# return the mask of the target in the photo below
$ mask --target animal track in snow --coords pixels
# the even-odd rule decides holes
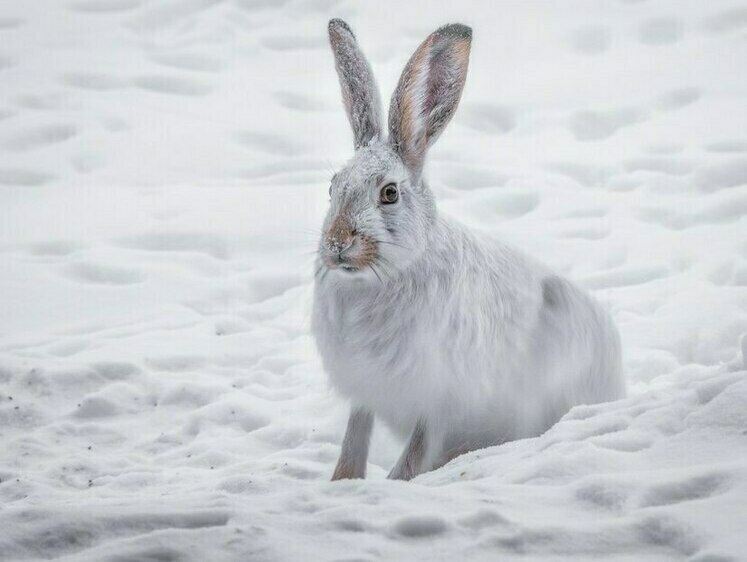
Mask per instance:
[[[638,33],[639,41],[644,44],[651,46],[666,45],[678,42],[683,37],[683,25],[682,21],[676,18],[666,17],[656,18],[645,21],[639,28]]]
[[[228,255],[228,245],[223,238],[211,234],[194,232],[155,232],[148,234],[140,235],[119,240],[119,245],[128,249],[162,252],[192,252],[203,253],[218,259],[226,259]]]
[[[594,55],[602,53],[608,50],[611,44],[611,33],[608,27],[599,25],[588,25],[576,29],[572,33],[569,40],[570,45],[572,49],[580,53],[588,55]]]
[[[700,545],[700,536],[693,529],[668,515],[656,515],[644,519],[634,525],[638,536],[642,541],[652,546],[669,548],[683,555],[692,555],[697,551]]]
[[[672,482],[668,482],[652,486],[645,494],[640,502],[640,507],[652,507],[670,505],[688,501],[692,501],[706,498],[718,493],[723,493],[728,485],[729,480],[727,476],[717,473],[710,473]]]
[[[677,143],[656,143],[647,146],[645,151],[649,154],[659,156],[670,156],[682,153],[684,148],[681,144]]]
[[[261,39],[260,44],[264,47],[270,50],[283,52],[288,51],[301,50],[322,49],[327,47],[327,41],[320,35],[302,35],[275,36],[268,36]]]
[[[194,97],[207,95],[211,92],[212,88],[209,84],[188,78],[174,76],[154,75],[147,75],[137,77],[133,79],[133,84],[143,90],[155,93],[162,94]]]
[[[103,285],[129,285],[141,282],[145,279],[144,274],[136,269],[86,262],[81,262],[72,264],[63,270],[65,275],[71,279],[79,282]]]
[[[299,277],[291,275],[276,273],[269,271],[265,271],[261,273],[251,274],[247,279],[250,289],[255,301],[265,301],[271,298],[279,296],[295,286],[300,284],[304,281]]]
[[[60,257],[67,256],[82,248],[80,244],[76,242],[59,240],[54,240],[50,241],[36,243],[28,246],[28,253],[34,256],[43,257]]]
[[[234,135],[235,140],[243,146],[263,152],[287,156],[291,156],[296,155],[304,150],[303,146],[297,142],[283,136],[275,134],[251,131],[240,131]]]
[[[667,268],[660,266],[624,266],[588,276],[581,280],[582,284],[587,288],[595,290],[636,285],[646,283],[667,277],[670,273]]]
[[[590,207],[588,208],[580,208],[572,210],[564,214],[563,217],[564,218],[574,219],[572,218],[586,219],[601,218],[606,217],[608,213],[606,209],[599,207]]]
[[[622,128],[634,125],[646,119],[646,113],[639,109],[630,107],[605,110],[585,110],[572,113],[570,120],[570,129],[576,139],[580,141],[592,141],[604,139],[610,137]]]
[[[126,379],[140,373],[142,371],[137,366],[131,363],[106,361],[93,364],[92,367],[97,373],[106,379],[114,381]]]
[[[174,512],[164,511],[155,504],[146,510],[135,511],[127,510],[123,513],[111,513],[94,508],[87,510],[71,518],[69,513],[53,509],[33,508],[26,510],[24,520],[27,524],[19,530],[19,540],[27,550],[22,551],[45,559],[73,554],[103,543],[112,542],[119,539],[174,529],[194,530],[210,527],[225,526],[230,518],[228,512],[221,510],[208,510],[196,508],[186,512]],[[126,555],[106,558],[112,562],[130,562],[134,560],[141,562],[169,562],[174,558],[164,557],[172,549],[161,546],[152,546],[143,551],[147,556],[131,558]],[[149,552],[154,553],[157,557],[147,558]]]
[[[439,176],[442,181],[449,187],[460,190],[469,190],[502,186],[507,182],[507,176],[500,174],[489,168],[454,166],[450,165],[443,170]]]
[[[510,521],[491,509],[484,508],[462,517],[456,521],[461,526],[476,531],[498,526],[503,526],[510,525]]]
[[[706,150],[713,153],[742,153],[747,152],[747,139],[729,139],[727,140],[715,141],[705,145]]]
[[[594,478],[589,481],[584,481],[575,489],[574,496],[580,500],[602,508],[614,511],[620,511],[627,503],[629,496],[629,492],[628,487],[621,483],[609,480],[602,480]]]
[[[730,262],[714,270],[708,277],[716,285],[728,286],[747,287],[747,264],[741,264]]]
[[[465,106],[457,119],[458,122],[474,130],[490,134],[504,134],[515,128],[516,124],[516,116],[514,111],[510,108],[484,103],[473,103]]]
[[[700,405],[706,405],[718,396],[727,388],[733,384],[741,380],[738,375],[733,375],[731,376],[717,379],[713,381],[706,381],[697,386],[696,393]]]
[[[82,89],[100,91],[111,90],[126,87],[127,83],[123,80],[116,77],[100,73],[88,73],[72,73],[66,74],[61,77],[61,82],[69,86]]]
[[[151,357],[146,360],[150,366],[159,371],[174,372],[180,372],[196,370],[202,368],[205,364],[205,358],[197,355],[167,355],[169,356]]]
[[[0,168],[0,185],[11,186],[39,186],[49,182],[55,177],[39,171],[15,168],[5,169]]]
[[[238,398],[218,399],[207,405],[194,410],[189,416],[187,432],[192,435],[196,435],[209,424],[226,425],[237,424],[242,431],[249,433],[268,425],[269,421],[265,416],[255,411],[251,404],[247,405]]]
[[[68,140],[77,134],[77,128],[71,125],[63,124],[57,125],[45,125],[26,129],[6,139],[2,142],[2,146],[7,149],[12,151],[21,152],[44,147],[48,145],[61,143]]]
[[[702,553],[688,559],[688,562],[740,562],[737,558],[716,554],[706,553]]]
[[[482,197],[470,203],[470,206],[475,215],[486,221],[491,222],[495,220],[496,216],[505,219],[513,219],[521,217],[531,212],[538,207],[540,202],[537,194],[533,192],[520,189],[511,190],[504,188],[503,190],[493,193],[486,197]]]
[[[142,5],[144,0],[88,0],[84,1],[73,2],[70,6],[74,11],[95,14],[103,14],[123,12],[132,10]]]
[[[651,447],[654,443],[649,436],[643,435],[637,435],[631,432],[624,432],[619,434],[610,434],[597,437],[592,440],[593,444],[602,448],[622,452],[633,453],[641,451]]]
[[[634,158],[624,161],[623,168],[628,172],[646,171],[647,172],[657,172],[674,176],[682,176],[690,174],[694,168],[693,164],[680,158],[647,156]]]
[[[418,539],[431,537],[443,534],[448,530],[448,526],[446,522],[442,517],[431,515],[411,515],[400,518],[391,528],[397,534],[409,538]]]
[[[545,168],[552,171],[557,172],[574,180],[584,187],[600,187],[605,185],[611,176],[611,172],[607,167],[573,162],[553,162],[546,165]]]
[[[664,110],[675,110],[680,109],[698,101],[702,96],[702,89],[695,87],[684,87],[672,90],[658,97],[656,103],[657,107]]]
[[[286,108],[298,111],[313,111],[315,112],[331,110],[331,106],[327,104],[321,99],[312,97],[308,95],[300,93],[280,91],[273,93],[273,96],[280,105]]]
[[[70,157],[70,163],[75,170],[83,174],[89,173],[96,169],[100,168],[105,164],[105,159],[103,155],[98,153],[82,153]]]
[[[710,17],[705,20],[704,26],[707,31],[717,34],[735,32],[747,27],[747,7],[739,6],[721,12]]]
[[[278,10],[284,7],[291,0],[235,0],[238,7],[246,10],[252,13],[265,10],[273,9]],[[302,8],[302,6],[297,6],[298,8]]]
[[[296,159],[291,158],[278,162],[269,162],[257,165],[253,167],[243,169],[240,173],[242,177],[254,180],[266,180],[270,178],[286,177],[290,174],[305,173],[319,173],[325,170],[325,162],[320,160]]]
[[[641,219],[659,224],[675,231],[702,224],[716,224],[732,222],[741,219],[747,212],[747,199],[739,194],[733,196],[725,197],[713,202],[707,201],[698,206],[692,206],[694,210],[684,209],[672,209],[668,207],[644,207],[639,210],[639,215]]]
[[[566,229],[560,232],[559,236],[563,238],[569,238],[591,240],[599,240],[607,237],[610,235],[611,231],[610,227],[604,223],[599,225],[578,226]]]
[[[12,67],[15,63],[14,59],[4,55],[0,55],[0,71]]]
[[[135,31],[146,34],[165,30],[172,26],[200,17],[201,13],[220,4],[223,0],[181,0],[177,1],[155,3],[150,1],[147,5],[147,10],[138,14],[130,20],[129,26]]]
[[[727,160],[700,168],[695,174],[695,183],[704,191],[713,191],[747,185],[747,158],[740,157]]]
[[[94,395],[90,395],[83,398],[74,413],[74,417],[86,419],[109,417],[121,414],[123,411],[118,402],[103,396]]]
[[[0,17],[0,30],[13,29],[21,26],[25,21],[19,18],[9,17]]]
[[[192,71],[213,73],[221,71],[223,66],[220,60],[209,56],[197,53],[180,53],[155,53],[150,57],[156,63],[161,65],[179,69]]]

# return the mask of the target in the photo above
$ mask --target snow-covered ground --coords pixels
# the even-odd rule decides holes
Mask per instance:
[[[324,0],[3,0],[0,4],[0,560],[58,559],[95,561],[592,560],[734,562],[747,558],[747,383],[740,341],[747,324],[747,4],[727,1],[367,2]],[[622,332],[630,398],[616,403],[576,408],[544,436],[466,455],[407,484],[383,479],[401,445],[378,426],[367,480],[330,483],[348,409],[328,388],[308,327],[313,256],[332,171],[353,152],[325,33],[329,17],[347,18],[371,60],[386,100],[411,52],[428,33],[445,22],[460,21],[474,27],[471,68],[459,113],[433,152],[426,172],[443,211],[525,249],[593,291],[611,310]]]

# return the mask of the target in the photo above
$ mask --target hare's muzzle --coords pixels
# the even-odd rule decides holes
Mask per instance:
[[[373,239],[359,232],[355,229],[351,220],[347,215],[340,213],[335,217],[327,231],[323,245],[322,257],[325,265],[331,269],[339,268],[348,271],[355,271],[366,267],[376,259],[376,245]]]

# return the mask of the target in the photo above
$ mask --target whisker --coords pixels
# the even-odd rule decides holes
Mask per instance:
[[[382,256],[379,255],[377,258],[381,263],[381,265],[387,265],[394,269],[394,264],[393,264],[387,259]]]
[[[372,271],[379,281],[382,286],[384,284],[381,278],[371,263],[369,263],[368,266],[371,271]]]
[[[389,281],[392,281],[392,277],[389,273],[384,266],[385,265],[383,262],[381,263],[376,264],[379,265],[381,271]],[[380,256],[378,261],[382,261],[383,257],[382,259]]]

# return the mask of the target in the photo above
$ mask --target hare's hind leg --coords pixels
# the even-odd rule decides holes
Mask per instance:
[[[411,435],[409,442],[392,471],[388,475],[388,479],[409,480],[430,468],[429,460],[432,456],[434,448],[433,436],[429,434],[426,422],[420,419],[417,423]]]
[[[346,431],[342,446],[342,451],[331,480],[365,478],[368,453],[371,433],[373,425],[373,414],[367,409],[360,407],[352,407],[350,413]]]

